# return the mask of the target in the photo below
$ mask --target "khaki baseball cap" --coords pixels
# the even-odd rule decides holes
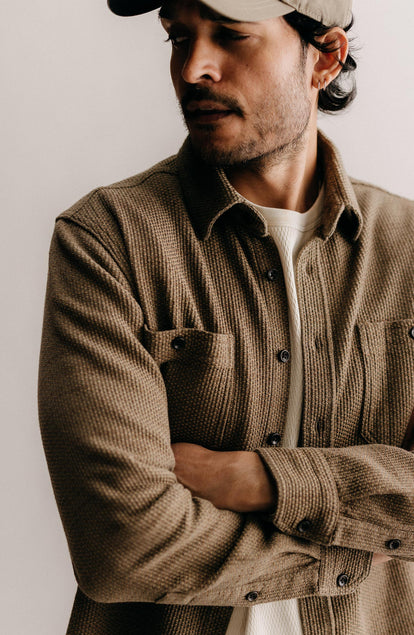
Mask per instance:
[[[203,3],[218,13],[234,20],[247,22],[259,21],[281,16],[291,12],[296,11],[327,26],[334,26],[347,27],[351,21],[352,15],[352,0],[202,0]],[[141,14],[154,10],[163,4],[158,0],[108,0],[108,6],[115,14],[123,16],[129,16]]]

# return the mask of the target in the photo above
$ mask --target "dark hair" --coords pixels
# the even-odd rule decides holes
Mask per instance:
[[[319,91],[318,108],[321,112],[330,113],[339,111],[347,107],[355,99],[357,91],[354,73],[357,67],[357,63],[353,56],[354,52],[350,48],[345,62],[341,63],[342,69],[338,76],[326,88]],[[316,38],[325,35],[333,27],[326,27],[321,23],[295,11],[283,16],[287,23],[299,33],[304,49],[311,45],[317,49],[325,53],[331,53],[338,49],[333,48],[331,42],[320,43]],[[352,18],[350,24],[344,28],[345,32],[349,31],[354,23],[354,19]]]

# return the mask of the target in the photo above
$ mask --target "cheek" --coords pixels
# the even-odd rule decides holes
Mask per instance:
[[[182,65],[181,61],[177,59],[177,55],[171,54],[170,67],[170,74],[173,86],[178,97],[180,92],[181,76]]]

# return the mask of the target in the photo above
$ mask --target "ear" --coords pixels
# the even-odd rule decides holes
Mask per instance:
[[[313,73],[312,79],[312,83],[315,88],[320,89],[324,88],[337,77],[342,68],[341,63],[343,64],[347,58],[349,45],[347,36],[344,30],[339,27],[333,27],[325,35],[317,37],[317,41],[326,45],[330,52],[323,52],[316,49],[318,54]]]

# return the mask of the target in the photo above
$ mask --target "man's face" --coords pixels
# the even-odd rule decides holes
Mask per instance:
[[[309,123],[312,107],[311,103],[312,59],[304,51],[298,34],[280,17],[260,22],[234,22],[216,14],[195,0],[173,0],[163,7],[162,23],[172,43],[171,74],[174,86],[193,145],[200,155],[208,162],[216,165],[233,166],[260,159],[277,162],[297,149]]]

